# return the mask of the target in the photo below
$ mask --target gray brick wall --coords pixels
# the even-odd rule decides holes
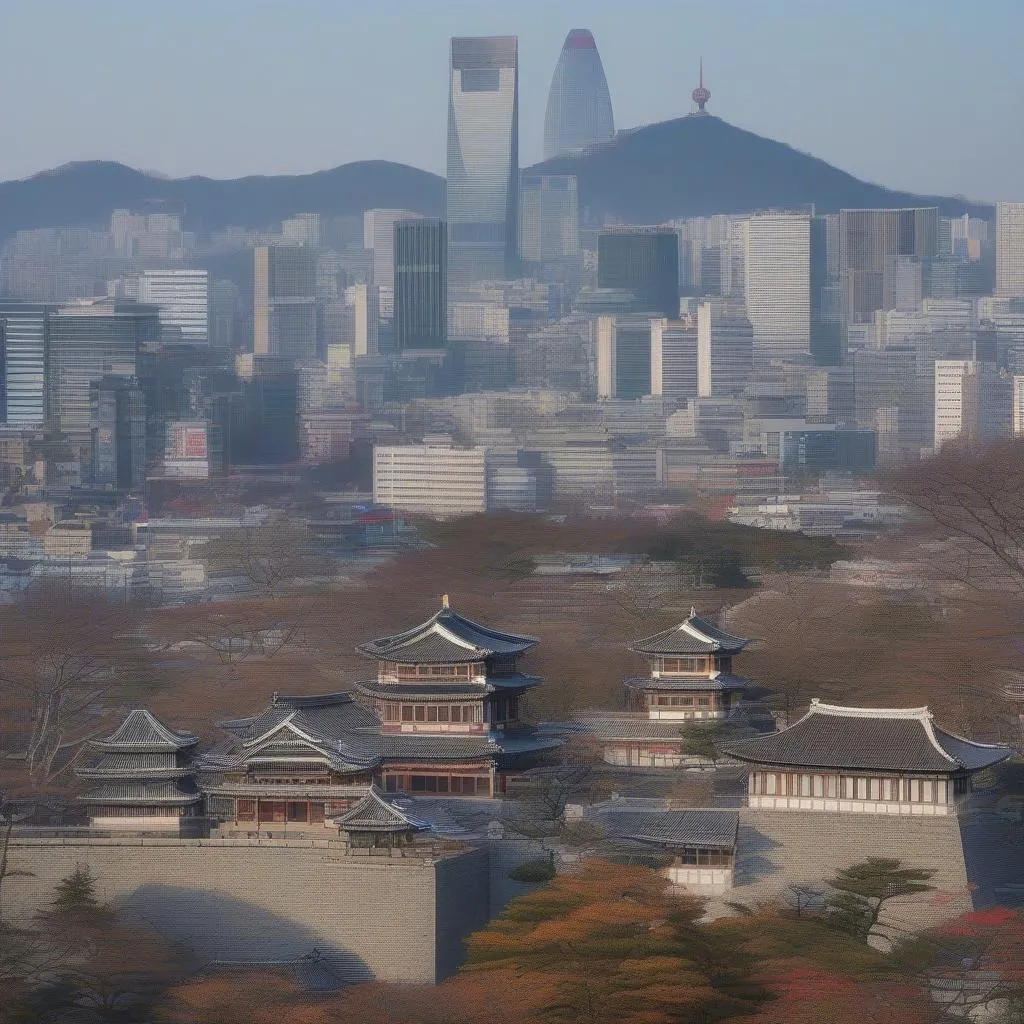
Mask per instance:
[[[17,840],[12,847],[13,866],[33,872],[32,877],[9,878],[4,891],[6,910],[24,922],[51,900],[54,886],[83,862],[95,874],[99,899],[151,924],[168,938],[187,943],[201,960],[289,960],[317,949],[328,952],[354,978],[376,978],[389,981],[432,982],[456,969],[465,935],[487,920],[489,905],[486,851],[472,851],[436,862],[416,859],[384,860],[343,856],[325,842],[189,840],[83,840]]]

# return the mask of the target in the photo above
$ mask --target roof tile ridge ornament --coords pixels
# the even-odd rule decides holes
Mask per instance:
[[[441,599],[441,607],[442,611],[450,610],[449,594],[443,593]]]
[[[808,714],[816,713],[842,717],[876,718],[910,720],[917,720],[928,727],[934,718],[928,706],[909,708],[879,708],[831,704],[819,698],[811,698]]]

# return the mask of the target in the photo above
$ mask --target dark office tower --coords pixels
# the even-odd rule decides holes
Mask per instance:
[[[451,39],[447,166],[448,282],[454,284],[513,278],[517,275],[518,247],[518,62],[516,37],[471,37]]]
[[[598,317],[596,333],[597,394],[599,398],[636,399],[652,393],[652,319],[644,315],[629,315],[614,317]]]
[[[96,300],[58,308],[49,319],[50,369],[48,384],[48,421],[52,428],[67,435],[74,441],[91,442],[90,384],[108,374],[136,376],[139,350],[144,343],[160,341],[161,329],[156,306],[110,300]]]
[[[107,375],[90,384],[90,399],[92,430],[92,456],[93,484],[98,487],[130,490],[140,488],[145,480],[146,434],[146,417],[142,390],[134,377]]]
[[[544,136],[544,159],[548,160],[562,154],[578,152],[593,144],[611,140],[615,134],[611,99],[601,60],[592,33],[586,29],[573,29],[566,36],[552,79],[546,110]]]
[[[678,236],[672,231],[636,228],[603,232],[598,237],[598,288],[627,289],[634,292],[645,313],[674,319],[679,316]]]
[[[315,357],[317,336],[316,279],[316,256],[310,248],[302,246],[263,246],[254,249],[253,333],[255,353],[263,355],[272,355],[296,361]]]
[[[938,212],[936,208],[841,210],[839,216],[839,263],[840,283],[843,291],[844,319],[847,324],[870,322],[875,311],[884,308],[885,297],[891,286],[891,275],[904,271],[907,259],[923,264],[936,258],[938,238]]]
[[[447,236],[445,222],[437,219],[418,218],[398,221],[394,225],[394,321],[396,344],[399,351],[444,348],[447,337]]]
[[[6,398],[3,420],[10,426],[26,426],[43,424],[46,414],[46,374],[48,339],[48,317],[57,308],[56,304],[0,299],[0,327],[4,348],[2,368]]]

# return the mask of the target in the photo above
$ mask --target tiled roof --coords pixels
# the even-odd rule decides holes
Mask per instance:
[[[81,802],[89,804],[146,806],[147,805],[173,805],[182,806],[198,802],[201,798],[192,778],[172,781],[108,781],[78,798]]]
[[[384,795],[376,786],[372,786],[368,794],[353,807],[333,820],[343,831],[354,832],[388,832],[421,831],[429,828],[429,824],[413,815],[403,804],[412,803]]]
[[[984,768],[1006,759],[1012,753],[1007,747],[978,744],[933,727],[931,714],[927,708],[901,709],[851,708],[824,704],[815,698],[806,716],[780,732],[724,746],[724,752],[746,762],[766,765],[908,772],[953,772]]]
[[[608,811],[597,818],[607,829],[610,836],[671,847],[690,846],[725,848],[731,849],[735,847],[739,815],[734,811],[703,809],[679,811],[644,812],[628,811]]]
[[[691,615],[678,625],[630,644],[630,649],[638,653],[653,655],[678,655],[722,652],[737,653],[745,648],[750,641],[727,632],[691,611]]]
[[[481,660],[492,655],[519,655],[531,649],[539,642],[536,638],[501,632],[469,620],[447,607],[443,607],[428,620],[412,629],[361,644],[356,649],[370,657],[404,663],[462,663]]]
[[[74,767],[74,773],[81,778],[108,778],[112,777],[133,778],[147,778],[187,776],[194,770],[188,766],[179,766],[175,752],[168,751],[160,753],[106,753],[92,762]]]
[[[656,679],[650,676],[627,678],[623,684],[632,689],[667,691],[700,691],[707,692],[745,689],[750,683],[745,678],[723,673],[719,673],[714,676],[662,676]]]
[[[176,731],[166,726],[149,711],[144,709],[131,710],[113,733],[101,740],[92,740],[92,745],[100,750],[149,752],[174,751],[195,746],[198,742],[198,737],[190,733]]]

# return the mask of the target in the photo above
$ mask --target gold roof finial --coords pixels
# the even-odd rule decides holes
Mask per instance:
[[[441,600],[442,609],[446,610],[450,607],[448,594],[443,594]]]

